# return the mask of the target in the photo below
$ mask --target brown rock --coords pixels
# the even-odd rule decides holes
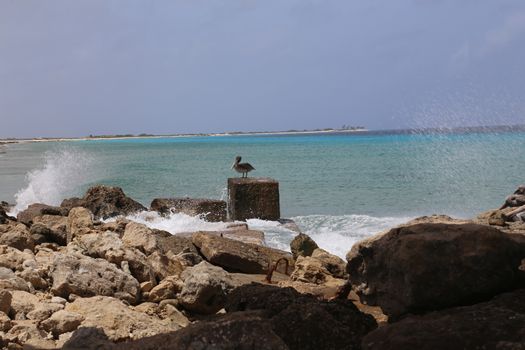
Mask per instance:
[[[136,279],[117,268],[112,264],[102,259],[95,259],[77,254],[56,254],[50,273],[53,283],[51,290],[53,294],[67,299],[71,293],[82,297],[86,297],[98,295],[107,296],[114,296],[135,305],[140,294],[140,287],[139,283]]]
[[[102,328],[96,327],[80,327],[72,334],[71,338],[67,340],[64,344],[62,348],[64,350],[109,350],[114,349],[114,342],[110,341]]]
[[[295,263],[295,268],[290,276],[291,280],[309,283],[319,284],[323,284],[327,282],[333,278],[329,271],[326,269],[320,261],[312,257],[307,257],[299,256]]]
[[[47,333],[40,329],[38,327],[37,323],[30,321],[16,321],[13,326],[6,335],[6,338],[12,342],[23,346],[23,348],[30,349],[56,349],[56,345],[54,341],[47,339]]]
[[[80,206],[89,209],[94,215],[96,219],[105,219],[120,215],[129,215],[141,211],[147,210],[144,206],[125,195],[121,188],[98,185],[100,186],[90,187],[82,199],[74,198],[63,201],[60,206],[70,208]]]
[[[193,266],[199,263],[203,260],[196,247],[193,245],[191,237],[185,237],[178,235],[170,235],[168,236],[159,238],[159,247],[161,252],[166,255],[172,254],[177,256],[181,258],[183,265],[188,266]]]
[[[365,304],[381,306],[386,315],[395,318],[406,313],[418,313],[460,305],[470,304],[488,299],[497,294],[515,288],[519,285],[522,274],[518,269],[521,259],[525,257],[525,246],[512,239],[511,236],[492,227],[469,223],[465,224],[445,223],[422,223],[395,228],[386,233],[375,236],[355,244],[347,256],[350,279],[358,295]]]
[[[16,270],[20,271],[24,269],[23,262],[33,260],[36,258],[31,251],[27,250],[21,251],[15,248],[5,245],[0,245],[0,267],[4,267],[8,268],[12,270]]]
[[[51,215],[68,216],[68,209],[64,208],[51,206],[45,204],[37,203],[29,205],[27,209],[18,213],[17,218],[18,221],[27,225],[31,226],[35,217],[45,215]]]
[[[179,257],[172,254],[170,252],[168,256],[158,252],[153,252],[147,259],[149,265],[151,269],[152,273],[156,280],[160,281],[170,276],[179,276],[184,269]]]
[[[174,299],[176,295],[182,290],[183,286],[182,281],[178,277],[174,276],[170,276],[162,281],[149,292],[148,301],[157,303],[163,300],[170,299]]]
[[[81,324],[81,327],[101,327],[111,342],[122,341],[130,339],[137,339],[175,330],[178,328],[172,324],[168,324],[159,318],[136,311],[129,307],[119,300],[111,297],[96,296],[89,298],[80,298],[71,303],[66,306],[65,311],[81,315],[84,319]]]
[[[25,249],[33,250],[35,245],[34,239],[32,237],[26,226],[22,224],[14,222],[10,222],[4,225],[0,225],[0,244],[7,245],[15,248],[22,251]]]
[[[33,224],[31,228],[31,234],[39,233],[45,236],[48,242],[52,242],[56,243],[60,245],[67,245],[67,234],[68,218],[64,216],[50,215],[44,215],[42,216],[38,216],[33,218]]]
[[[145,225],[134,222],[131,222],[126,225],[126,228],[122,237],[122,241],[128,246],[138,249],[145,253],[147,255],[160,250],[159,243],[159,237],[153,231]]]
[[[181,198],[171,198],[165,199],[157,198],[152,201],[151,206],[151,211],[156,211],[162,214],[179,213],[183,213],[190,216],[201,216],[207,221],[215,222],[226,221],[226,202],[221,200],[205,199]]]
[[[525,334],[525,290],[521,289],[510,293],[500,295],[487,302],[468,306],[452,308],[430,313],[422,316],[409,316],[395,323],[381,327],[365,336],[362,342],[363,349],[395,350],[400,349],[451,349],[523,349]]]
[[[13,327],[13,323],[6,313],[2,312],[0,312],[0,332],[6,332]],[[0,346],[2,345],[1,340],[1,334],[0,337]],[[0,297],[1,299],[1,295]]]
[[[38,297],[32,294],[25,291],[21,291],[12,291],[11,294],[12,295],[11,308],[9,312],[10,319],[19,320],[23,320],[27,319],[27,314],[34,310],[39,304],[40,306],[41,301]]]
[[[270,263],[273,264],[278,260],[282,258],[289,260],[289,271],[293,270],[293,261],[290,253],[267,247],[245,243],[211,234],[202,232],[197,232],[192,237],[193,244],[199,248],[201,254],[211,263],[232,271],[251,273],[267,273]],[[278,271],[284,272],[284,264],[281,264]]]
[[[29,286],[27,282],[23,279],[15,275],[13,271],[7,268],[0,267],[0,290],[25,291],[29,291]]]
[[[44,302],[44,303],[37,304],[33,310],[27,313],[26,317],[31,320],[40,322],[45,320],[49,318],[53,314],[58,311],[63,310],[64,306],[60,304]]]
[[[52,333],[54,337],[58,337],[59,335],[64,333],[71,332],[77,329],[84,320],[84,316],[76,313],[70,312],[64,310],[60,310],[52,314],[50,318],[47,319],[42,322],[42,328],[48,332]]]
[[[343,259],[324,250],[320,248],[316,248],[313,252],[311,256],[312,258],[316,259],[321,262],[322,266],[327,269],[332,276],[336,278],[346,278],[346,263]]]
[[[239,229],[234,230],[222,231],[214,233],[223,237],[243,242],[262,246],[266,246],[265,240],[265,236],[263,231],[251,230],[247,229],[245,230]],[[212,233],[214,232],[209,232]]]
[[[279,183],[275,180],[268,178],[228,178],[228,191],[229,201],[228,210],[230,219],[242,221],[248,219],[257,218],[265,220],[279,220],[280,216],[279,193]]]
[[[11,306],[12,296],[10,292],[6,290],[0,290],[0,312],[2,312],[6,314],[8,314]]]
[[[291,251],[295,261],[299,256],[311,256],[314,250],[318,248],[318,246],[312,238],[305,234],[301,233],[294,238],[290,244]]]
[[[77,236],[83,235],[91,232],[93,228],[93,216],[91,212],[87,209],[82,207],[76,207],[71,209],[68,216],[67,229],[68,234],[67,237],[67,243],[69,243]]]

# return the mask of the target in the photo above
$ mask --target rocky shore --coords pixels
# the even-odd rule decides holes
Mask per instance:
[[[521,187],[499,207],[470,220],[457,220],[444,216],[422,217],[357,243],[348,252],[346,261],[321,249],[309,236],[298,232],[290,247],[291,253],[265,246],[264,233],[249,228],[246,224],[232,223],[226,230],[175,235],[128,220],[125,216],[147,208],[127,196],[120,188],[97,186],[88,190],[84,197],[67,199],[58,207],[35,203],[15,217],[10,217],[7,203],[0,204],[0,347],[9,349],[392,349],[525,349],[525,187]],[[180,199],[155,199],[150,209],[165,214],[175,211],[194,215],[207,214],[210,221],[223,220],[226,204],[215,201]]]

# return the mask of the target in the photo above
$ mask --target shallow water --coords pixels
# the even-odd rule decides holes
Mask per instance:
[[[143,139],[35,143],[10,145],[5,153],[0,155],[0,199],[16,203],[18,211],[34,201],[58,205],[63,198],[81,195],[90,185],[100,183],[122,187],[127,194],[148,206],[153,198],[178,196],[225,198],[227,177],[238,176],[230,168],[235,156],[240,155],[257,169],[250,176],[270,176],[280,181],[282,216],[293,218],[326,249],[343,255],[355,241],[416,216],[437,213],[461,217],[470,217],[482,211],[499,206],[507,195],[525,180],[525,134],[521,132],[509,133],[435,134],[378,134],[263,136],[237,136]],[[249,225],[266,230],[268,243],[285,249],[293,233],[278,227],[274,223],[255,220]],[[164,226],[176,233],[183,224],[182,218],[174,218]]]

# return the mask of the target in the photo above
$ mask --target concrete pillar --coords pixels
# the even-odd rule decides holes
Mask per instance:
[[[276,220],[280,219],[279,191],[279,182],[270,178],[228,178],[228,212],[230,220],[238,220],[242,221],[247,219],[256,218],[266,220]]]

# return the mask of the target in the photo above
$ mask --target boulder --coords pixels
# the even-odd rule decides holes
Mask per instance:
[[[153,230],[149,228],[145,225],[134,222],[131,222],[126,225],[126,228],[122,237],[122,241],[128,246],[138,249],[145,253],[147,255],[160,250],[159,243],[159,236],[156,235]]]
[[[252,230],[246,229],[237,229],[233,230],[208,232],[213,233],[220,235],[219,236],[243,242],[262,246],[266,246],[265,240],[265,236],[263,231]]]
[[[27,315],[41,304],[42,301],[36,296],[30,293],[25,291],[18,290],[11,292],[12,299],[11,302],[11,307],[9,313],[10,318],[14,320],[23,320],[27,319]]]
[[[316,248],[313,252],[311,256],[312,258],[316,259],[321,262],[322,266],[327,269],[332,276],[336,278],[346,278],[346,263],[343,259],[324,250],[320,248]]]
[[[7,245],[15,248],[22,251],[25,249],[33,250],[35,245],[34,239],[32,237],[26,226],[22,224],[14,222],[7,223],[9,224],[0,225],[0,244]]]
[[[84,316],[79,314],[63,310],[61,310],[54,313],[47,319],[43,321],[41,325],[43,329],[47,331],[52,333],[55,338],[64,333],[71,332],[77,329],[84,320]]]
[[[12,221],[16,221],[16,218],[9,216],[6,211],[8,210],[1,206],[0,207],[0,224],[7,224],[10,220]]]
[[[408,316],[397,322],[383,326],[365,336],[362,342],[363,349],[393,350],[402,349],[448,349],[452,350],[473,349],[523,349],[525,334],[525,290],[521,289],[510,293],[502,294],[489,301],[469,306],[457,307],[435,312],[420,316]]]
[[[305,234],[301,233],[294,237],[290,244],[291,252],[295,261],[299,256],[311,256],[315,249],[319,248],[315,241]]]
[[[83,235],[91,232],[93,228],[93,214],[87,209],[83,207],[76,207],[71,209],[68,216],[67,227],[67,243],[69,243],[77,236]]]
[[[469,223],[421,223],[402,226],[355,244],[347,256],[350,279],[355,290],[363,303],[380,306],[385,314],[394,319],[406,313],[420,313],[454,306],[471,304],[489,299],[495,295],[518,287],[524,275],[518,268],[525,255],[525,245],[493,227]]]
[[[320,261],[312,257],[307,257],[299,256],[295,263],[295,268],[290,276],[291,280],[309,283],[319,284],[323,284],[327,282],[333,278],[331,274],[323,265]]]
[[[112,217],[121,215],[126,216],[141,211],[147,210],[143,205],[126,196],[121,188],[98,185],[100,186],[91,187],[81,199],[75,198],[64,200],[60,206],[72,209],[71,208],[80,206],[89,209],[94,215],[96,219],[106,219]]]
[[[184,267],[181,261],[181,258],[171,253],[165,255],[159,252],[153,252],[147,259],[149,265],[152,273],[156,280],[160,281],[170,276],[179,276],[184,269]]]
[[[350,300],[322,301],[313,296],[301,294],[291,288],[282,288],[266,285],[252,284],[236,288],[228,297],[226,308],[228,312],[259,310],[263,313],[264,317],[269,319],[273,330],[286,344],[291,349],[360,349],[361,340],[368,333],[378,326],[372,316],[361,313]]]
[[[208,321],[198,322],[176,332],[172,332],[130,342],[115,344],[114,349],[131,350],[159,350],[182,349],[212,349],[223,350],[230,349],[249,350],[253,349],[262,350],[282,350],[289,349],[285,343],[274,332],[269,321],[261,317],[258,312],[243,312],[228,314],[216,319]]]
[[[67,245],[67,236],[68,218],[64,216],[50,215],[44,215],[42,216],[38,216],[33,219],[33,224],[31,227],[31,235],[36,233],[44,235],[47,242],[52,242],[56,243],[60,245]]]
[[[181,198],[166,198],[168,199],[158,198],[153,200],[150,207],[152,211],[156,211],[164,215],[174,213],[183,213],[190,216],[199,216],[207,221],[214,222],[226,221],[226,202],[221,200],[205,199]]]
[[[1,337],[2,339],[1,332],[6,332],[13,327],[13,324],[12,320],[8,317],[6,313],[2,312],[0,312],[0,346],[4,345],[2,343]]]
[[[229,197],[228,209],[229,219],[236,221],[242,221],[249,219],[256,218],[266,220],[271,220],[275,221],[280,219],[279,188],[279,183],[275,180],[268,178],[228,178],[228,199]]]
[[[186,269],[181,275],[184,285],[178,299],[183,307],[188,310],[196,313],[205,314],[213,314],[223,308],[226,300],[226,295],[235,287],[228,273],[221,268],[210,264],[206,262],[202,262],[197,265]]]
[[[10,349],[16,348],[33,349],[56,349],[56,343],[48,338],[46,332],[38,328],[38,324],[33,321],[16,321],[11,329],[7,333],[5,337],[11,344],[12,342]],[[13,344],[17,344],[21,347],[14,347]]]
[[[176,276],[170,276],[163,280],[156,286],[152,288],[148,295],[148,301],[157,303],[167,299],[174,299],[179,292],[183,289],[183,284],[181,280]]]
[[[101,258],[120,267],[123,261],[127,262],[131,273],[139,282],[154,281],[154,273],[151,268],[147,258],[142,252],[134,248],[125,246],[118,235],[113,232],[108,231],[101,233],[92,233],[83,235],[76,238],[67,248],[69,252],[75,252],[95,258]]]
[[[65,311],[81,315],[84,319],[81,323],[81,327],[101,327],[109,339],[114,342],[122,341],[130,339],[137,339],[171,331],[178,329],[175,325],[166,322],[157,317],[151,316],[134,310],[119,300],[111,297],[97,296],[89,298],[79,298],[66,306]]]
[[[56,254],[51,268],[50,275],[53,281],[51,291],[54,295],[62,297],[67,299],[71,293],[81,297],[86,297],[98,295],[107,296],[114,296],[133,304],[137,303],[140,293],[140,286],[137,280],[119,269],[112,264],[102,259],[96,259],[78,254]]]
[[[203,232],[198,232],[192,235],[192,243],[199,249],[201,254],[211,263],[232,271],[257,274],[268,272],[270,265],[274,264],[280,259],[285,259],[290,263],[289,271],[293,270],[293,261],[290,253],[267,247],[242,242]],[[278,271],[284,272],[284,263],[279,265]]]
[[[158,242],[160,250],[163,254],[167,255],[172,254],[177,256],[181,258],[181,262],[185,266],[193,266],[199,263],[203,260],[196,247],[193,245],[191,237],[186,237],[179,235],[170,235],[165,237],[159,237]]]
[[[5,245],[0,245],[0,267],[4,267],[12,270],[16,270],[20,271],[24,269],[24,262],[27,261],[35,260],[34,254],[29,250],[21,251],[15,248]]]
[[[64,350],[109,350],[114,349],[114,343],[110,341],[108,337],[105,333],[103,329],[95,326],[96,327],[81,327],[74,331],[70,339],[65,342],[62,348]]]
[[[18,213],[17,218],[18,221],[27,225],[31,226],[35,217],[45,215],[49,215],[68,216],[68,208],[57,207],[39,203],[35,203],[28,206],[28,208]]]
[[[8,290],[17,291],[15,290],[24,291],[30,291],[29,286],[27,282],[23,279],[15,275],[13,271],[9,269],[4,267],[0,267],[0,290]]]
[[[54,313],[63,309],[64,305],[54,303],[45,302],[37,304],[33,310],[27,313],[26,318],[32,320],[41,322],[49,318]]]

